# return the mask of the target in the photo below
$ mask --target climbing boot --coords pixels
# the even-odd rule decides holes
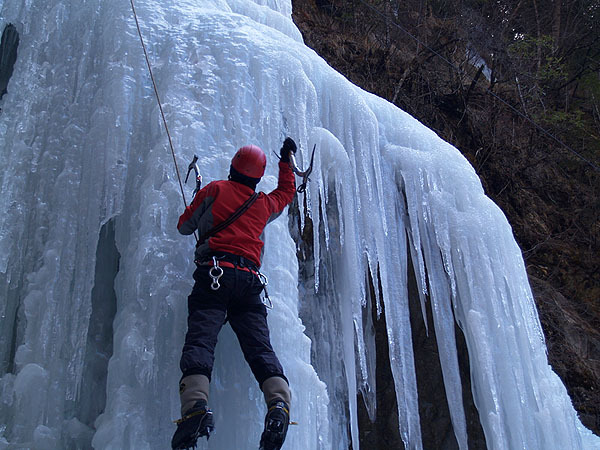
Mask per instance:
[[[259,450],[280,450],[285,440],[289,423],[289,408],[286,402],[280,399],[276,399],[270,403],[265,419],[265,427],[261,437]]]
[[[187,411],[183,417],[177,421],[177,429],[174,434],[172,440],[172,449],[185,449],[196,448],[196,443],[198,438],[205,436],[209,438],[211,433],[214,429],[214,422],[212,412],[207,406],[207,402],[203,399],[197,401],[193,407]]]

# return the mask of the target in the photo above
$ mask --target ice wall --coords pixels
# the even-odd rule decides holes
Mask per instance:
[[[421,448],[406,292],[407,252],[411,252],[424,301],[432,302],[446,388],[458,442],[467,448],[453,333],[453,313],[465,331],[470,352],[475,398],[491,448],[591,448],[599,442],[578,421],[565,389],[547,364],[543,339],[520,254],[503,214],[485,197],[475,173],[457,151],[402,111],[350,84],[308,48],[290,18],[290,1],[136,0],[136,5],[181,168],[197,153],[205,183],[225,176],[234,150],[245,143],[258,143],[271,155],[287,134],[306,150],[317,144],[315,171],[309,186],[306,212],[314,222],[314,287],[298,277],[296,250],[285,214],[267,228],[264,265],[275,307],[269,315],[273,344],[289,376],[294,397],[292,418],[301,424],[290,429],[286,449],[357,448],[356,391],[363,391],[374,414],[373,347],[369,322],[365,320],[367,271],[383,285],[377,302],[385,307],[402,436],[409,448]],[[0,27],[13,22],[20,35],[17,63],[0,106],[0,382],[0,448],[167,448],[178,413],[178,360],[185,330],[186,298],[191,288],[193,240],[178,235],[174,225],[184,205],[128,1],[84,0],[76,5],[64,0],[6,0],[0,4]],[[233,333],[226,326],[220,337],[211,400],[218,426],[206,449],[252,448],[258,441],[264,409],[260,393],[245,364]],[[299,317],[299,306],[308,296],[323,299],[302,316],[318,318],[319,336],[312,344],[318,375],[311,365],[311,346]],[[276,157],[270,155],[267,173],[258,188],[267,191],[276,186]]]

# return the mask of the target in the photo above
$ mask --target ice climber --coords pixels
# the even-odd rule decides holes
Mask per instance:
[[[268,194],[254,192],[265,170],[267,157],[259,147],[252,145],[241,147],[232,159],[228,180],[215,181],[201,189],[179,219],[178,231],[186,236],[198,231],[200,237],[195,252],[196,269],[193,276],[195,283],[188,299],[188,328],[180,362],[181,371],[180,394],[182,416],[172,439],[172,449],[194,448],[198,438],[204,436],[208,438],[214,427],[212,412],[208,407],[209,386],[214,359],[214,351],[220,329],[228,321],[238,338],[243,354],[262,390],[267,406],[264,430],[261,437],[260,450],[279,450],[285,439],[289,422],[290,391],[288,381],[270,342],[266,308],[259,296],[264,287],[259,276],[263,247],[262,234],[267,223],[276,218],[292,200],[295,193],[295,180],[290,164],[290,152],[296,153],[296,143],[290,138],[286,138],[280,151],[278,188]]]

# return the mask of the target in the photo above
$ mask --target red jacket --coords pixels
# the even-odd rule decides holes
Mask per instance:
[[[261,192],[256,200],[244,214],[226,228],[199,245],[196,250],[195,256],[196,260],[207,261],[211,252],[223,251],[250,259],[260,267],[264,243],[261,239],[264,228],[271,220],[275,219],[292,200],[295,192],[295,180],[294,175],[288,163],[280,162],[278,185],[275,190],[268,194]],[[177,227],[180,233],[188,236],[198,229],[200,237],[215,226],[229,218],[254,192],[252,188],[237,182],[225,180],[212,182],[200,190],[191,203],[180,217]]]

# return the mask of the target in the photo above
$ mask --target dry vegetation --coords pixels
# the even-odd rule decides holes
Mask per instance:
[[[294,0],[294,18],[308,44],[352,82],[400,106],[462,151],[479,174],[487,193],[505,212],[521,247],[547,339],[550,363],[565,383],[584,424],[600,435],[600,167],[600,6],[588,0],[555,2],[543,8],[538,2],[473,0],[460,2],[434,1],[351,0],[347,1]]]

